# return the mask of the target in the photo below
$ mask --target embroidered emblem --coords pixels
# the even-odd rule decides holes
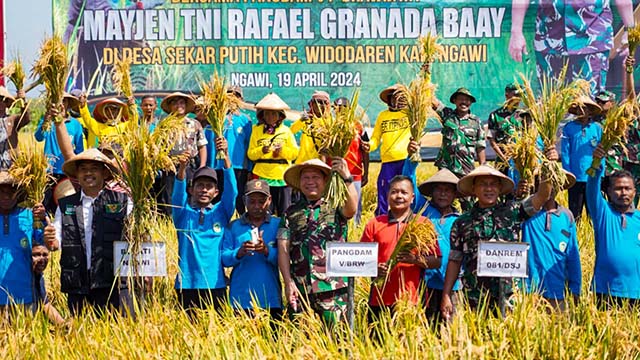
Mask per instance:
[[[213,226],[213,231],[217,233],[220,233],[222,230],[222,228],[220,224],[218,223],[214,223]]]
[[[113,214],[121,212],[122,206],[123,205],[116,203],[112,204],[105,204],[105,210],[107,214]]]
[[[565,242],[560,242],[559,245],[559,250],[564,253],[565,252],[567,247],[567,243]]]
[[[28,240],[27,238],[23,238],[20,240],[20,244],[24,250],[25,249],[28,248]]]

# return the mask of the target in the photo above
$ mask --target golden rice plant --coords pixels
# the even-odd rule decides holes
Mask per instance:
[[[34,65],[33,70],[33,76],[42,80],[46,90],[47,108],[49,108],[53,105],[61,104],[69,71],[69,65],[66,46],[58,35],[55,35],[45,41],[40,50],[40,56]],[[43,121],[43,130],[49,130],[51,125],[50,120]],[[64,117],[61,113],[53,120],[59,122],[63,121]]]
[[[351,144],[357,135],[357,129],[363,113],[358,111],[359,90],[356,90],[349,105],[334,112],[329,111],[325,112],[319,117],[314,116],[313,121],[314,126],[310,130],[314,138],[319,139],[318,152],[329,157],[345,157]],[[326,186],[324,195],[332,209],[341,207],[346,203],[348,196],[348,189],[346,184],[340,175],[335,172],[332,172],[329,184]]]
[[[439,118],[437,114],[433,109],[435,89],[435,85],[422,78],[416,78],[407,87],[403,85],[400,90],[403,94],[407,101],[407,106],[406,110],[410,125],[410,130],[412,139],[419,142],[426,133],[425,130],[428,118]],[[421,161],[420,153],[416,152],[410,156],[411,161],[417,162]]]
[[[21,138],[16,149],[11,150],[12,165],[9,169],[9,174],[17,181],[20,191],[24,198],[22,205],[27,208],[31,208],[36,204],[43,203],[45,192],[53,179],[50,172],[49,158],[44,153],[42,148],[35,139],[33,135],[29,135]]]
[[[635,56],[635,51],[638,45],[640,45],[640,25],[636,25],[627,29],[628,33],[628,38],[629,54],[630,58]],[[627,66],[625,70],[629,73],[633,72],[633,66]]]
[[[438,235],[433,224],[429,219],[416,215],[411,215],[411,217],[399,238],[387,263],[388,267],[387,276],[384,278],[379,277],[375,279],[374,284],[379,287],[386,283],[388,277],[392,270],[398,263],[397,258],[399,253],[406,252],[412,252],[423,255],[430,255],[434,254],[437,244]],[[425,209],[421,209],[418,213],[422,213]]]
[[[227,92],[228,86],[226,79],[215,71],[208,82],[201,82],[200,85],[202,96],[202,109],[216,137],[223,137],[225,119],[228,113],[239,110],[240,101],[236,96],[231,93]],[[216,159],[224,159],[224,154],[220,152],[216,152]]]
[[[639,104],[633,98],[625,99],[620,105],[616,104],[607,112],[603,128],[601,141],[600,143],[604,150],[607,151],[617,144],[620,144],[623,148],[627,138],[628,129],[632,124],[634,120],[639,114]],[[587,170],[587,174],[591,176],[595,176],[595,171],[599,169],[602,159],[594,156],[592,162],[591,167]]]
[[[538,134],[535,127],[524,122],[522,131],[516,131],[513,135],[512,141],[507,144],[501,145],[503,151],[507,159],[512,159],[516,169],[520,175],[521,179],[531,186],[534,184],[535,176],[539,169],[541,160],[543,155],[537,145]]]
[[[431,81],[431,76],[430,65],[436,61],[441,59],[444,54],[444,50],[443,46],[438,43],[439,37],[434,35],[430,32],[425,35],[419,37],[417,41],[420,51],[421,58],[423,62],[422,71],[422,76],[429,84]]]
[[[3,75],[9,78],[9,79],[14,85],[17,90],[23,89],[25,81],[26,76],[20,56],[17,56],[14,60],[5,65],[2,69]]]
[[[115,89],[117,89],[118,93],[121,94],[128,99],[133,96],[134,92],[133,90],[130,72],[131,63],[130,59],[116,59],[112,72],[112,82]],[[128,119],[134,119],[137,112],[137,107],[134,103],[130,105],[127,105],[128,115]]]
[[[588,92],[588,83],[583,80],[576,80],[567,85],[565,81],[568,67],[566,63],[559,76],[555,77],[543,76],[540,96],[534,94],[529,80],[522,73],[518,74],[523,84],[517,84],[522,95],[523,106],[528,109],[539,135],[543,141],[545,151],[557,144],[557,135],[560,124],[568,112],[571,106],[583,106],[576,103],[576,99]],[[566,181],[566,177],[559,163],[555,161],[550,161],[543,157],[541,171],[542,179],[549,179],[554,188],[561,188]]]

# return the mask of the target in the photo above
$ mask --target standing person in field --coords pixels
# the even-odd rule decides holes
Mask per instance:
[[[108,98],[97,103],[93,111],[93,117],[88,108],[86,94],[82,94],[78,97],[80,104],[80,117],[78,120],[83,127],[87,129],[87,148],[97,147],[104,136],[127,132],[131,126],[137,126],[138,122],[138,114],[134,112],[133,119],[129,119],[128,107],[135,105],[135,97],[129,97],[127,104],[117,98]]]
[[[387,213],[388,209],[387,199],[391,179],[395,176],[401,174],[404,161],[407,157],[407,146],[411,138],[410,125],[407,113],[407,100],[402,94],[400,84],[395,84],[383,90],[379,95],[380,99],[387,104],[388,109],[381,112],[378,116],[375,123],[370,143],[370,151],[374,151],[380,146],[380,158],[382,163],[380,172],[377,181],[378,196],[377,207],[375,211],[375,215],[383,215]]]
[[[78,181],[81,190],[72,195],[59,199],[53,225],[46,226],[44,235],[47,243],[60,244],[61,291],[67,294],[67,305],[73,315],[79,315],[86,305],[92,305],[96,310],[104,311],[110,308],[120,308],[119,287],[114,276],[114,265],[113,242],[123,240],[124,221],[134,206],[126,193],[106,188],[106,181],[117,170],[111,160],[98,150],[92,148],[72,157],[63,164],[63,170],[67,176]],[[63,139],[58,139],[62,147]]]
[[[348,232],[348,220],[354,216],[357,210],[357,194],[345,160],[334,156],[331,167],[318,159],[313,159],[301,164],[297,164],[289,168],[283,176],[289,186],[301,192],[303,196],[284,213],[278,233],[278,264],[284,283],[286,300],[293,311],[298,312],[305,308],[313,310],[326,323],[331,325],[341,320],[346,320],[347,298],[347,277],[327,277],[326,272],[326,243],[330,241],[346,242]],[[340,208],[330,208],[326,200],[323,196],[325,188],[329,183],[331,170],[336,172],[347,182],[348,192],[346,203]]]
[[[281,287],[278,270],[277,236],[280,220],[270,214],[269,209],[271,198],[268,184],[263,180],[252,180],[247,183],[243,196],[248,210],[239,218],[230,223],[225,232],[222,256],[223,265],[232,268],[229,293],[231,305],[236,309],[241,309],[253,315],[255,308],[268,309],[273,319],[280,319],[282,315]]]
[[[606,193],[606,189],[608,186],[608,178],[612,173],[623,169],[623,163],[625,151],[621,144],[615,144],[609,150],[605,162],[605,169],[603,183],[603,192]],[[614,93],[606,90],[601,90],[595,97],[595,102],[599,105],[602,110],[599,114],[592,117],[592,120],[599,123],[603,127],[606,125],[606,117],[611,108],[616,104],[616,97]]]
[[[300,164],[308,160],[320,158],[318,151],[318,145],[321,140],[314,137],[312,130],[313,128],[313,122],[315,117],[319,118],[331,111],[331,106],[330,97],[328,93],[324,91],[314,91],[311,98],[308,102],[309,109],[302,114],[301,118],[291,125],[291,131],[294,135],[301,131],[299,154],[294,163]]]
[[[467,175],[475,168],[474,162],[476,157],[481,166],[486,162],[485,151],[486,144],[484,131],[480,119],[471,113],[470,106],[477,101],[467,88],[458,88],[450,97],[449,101],[455,105],[455,109],[448,108],[441,104],[437,110],[442,122],[442,142],[441,147],[434,164],[439,170],[445,168],[449,170],[459,178]],[[468,210],[472,205],[470,200],[461,198],[462,210]]]
[[[20,89],[15,97],[8,92],[5,87],[0,86],[0,170],[8,170],[12,163],[11,154],[11,149],[17,148],[18,142],[18,132],[30,122],[30,116],[26,106],[21,109],[17,110],[17,114],[8,114],[7,112],[16,100],[25,98],[25,92]]]
[[[45,245],[34,243],[31,252],[32,263],[33,285],[32,289],[34,298],[32,307],[34,312],[38,311],[40,309],[44,312],[50,322],[56,325],[63,325],[65,320],[49,300],[47,293],[45,284],[44,273],[49,261],[49,250]]]
[[[477,197],[477,201],[471,209],[461,215],[453,224],[450,237],[451,249],[445,276],[441,305],[442,316],[449,320],[453,314],[452,289],[459,276],[460,270],[464,269],[462,280],[464,292],[473,310],[485,300],[490,308],[497,306],[500,301],[507,301],[512,292],[511,279],[491,277],[480,277],[476,275],[477,267],[478,245],[480,241],[518,241],[521,223],[539,211],[551,195],[552,187],[548,181],[544,181],[540,184],[536,193],[522,201],[514,201],[498,202],[499,196],[510,193],[514,187],[513,181],[505,175],[489,166],[484,165],[477,168],[459,181],[457,187],[462,195]],[[550,161],[557,161],[558,157],[556,150],[552,148],[545,152]],[[505,286],[504,298],[500,299],[499,286]]]
[[[152,133],[158,123],[158,119],[156,115],[157,105],[157,101],[154,95],[144,95],[141,99],[141,104],[140,106],[142,110],[143,115],[142,124],[147,125],[150,129]]]
[[[438,269],[441,264],[441,254],[436,242],[436,249],[429,253],[405,252],[399,253],[397,257],[397,263],[393,268],[389,268],[389,260],[403,232],[410,221],[429,222],[427,218],[421,216],[417,221],[411,207],[415,196],[411,179],[400,174],[391,180],[388,198],[389,210],[388,214],[378,216],[367,223],[360,242],[375,242],[379,244],[378,255],[378,277],[384,281],[382,286],[372,285],[370,290],[369,303],[370,308],[369,319],[370,324],[377,319],[382,311],[388,311],[393,312],[397,300],[405,299],[414,305],[418,305],[420,301],[419,295],[420,287],[425,269]]]
[[[571,212],[566,208],[557,203],[556,198],[558,191],[554,189],[550,198],[543,206],[543,211],[538,212],[522,224],[522,241],[531,244],[528,256],[528,278],[526,279],[527,291],[531,293],[538,293],[550,303],[554,308],[565,309],[565,292],[567,288],[576,301],[580,297],[582,282],[582,274],[577,236],[576,223]],[[565,172],[567,179],[563,191],[572,187],[575,183],[575,176],[569,172]]]
[[[507,159],[502,149],[502,147],[515,141],[514,136],[521,130],[522,124],[521,119],[517,111],[520,100],[517,84],[510,84],[505,87],[505,103],[499,108],[490,113],[488,120],[488,130],[486,137],[495,153],[496,153],[495,168],[499,170],[512,179],[517,184],[518,180],[512,159]]]
[[[218,193],[218,179],[215,170],[204,166],[194,173],[191,187],[187,191],[187,169],[190,159],[182,158],[177,172],[172,201],[172,217],[178,233],[179,272],[176,277],[175,286],[180,304],[191,314],[195,308],[203,309],[210,304],[219,311],[228,301],[222,262],[222,244],[225,230],[234,212],[237,187],[224,137],[217,137],[216,142],[216,149],[225,155],[225,166],[223,172],[223,178],[227,189],[223,194],[219,203],[211,204]]]
[[[54,179],[53,185],[49,187],[45,193],[44,204],[48,212],[55,212],[57,205],[53,200],[53,193],[55,186],[61,180],[66,177],[61,169],[65,159],[58,143],[55,128],[53,127],[46,131],[43,128],[44,118],[52,115],[48,112],[40,121],[34,134],[35,139],[39,142],[44,142],[44,154],[48,157],[51,172]],[[64,122],[68,135],[71,139],[72,150],[74,154],[81,153],[84,149],[84,137],[82,125],[77,120],[70,116],[72,109],[79,112],[79,100],[71,94],[65,93],[63,97],[63,109],[61,109],[64,118]]]
[[[627,140],[625,144],[627,151],[623,159],[623,169],[629,171],[633,176],[636,189],[640,187],[640,117],[636,117],[627,131]],[[626,91],[629,95],[630,98],[636,98],[636,94],[635,89],[633,73],[626,73]],[[627,56],[625,63],[627,67],[635,68],[635,60],[633,57]],[[640,195],[637,191],[634,203],[637,205],[640,200]]]
[[[634,183],[633,175],[627,171],[617,171],[610,176],[610,180],[607,190],[609,201],[605,200],[600,190],[603,170],[602,164],[593,176],[587,176],[586,193],[587,207],[593,223],[596,258],[592,283],[592,288],[600,305],[608,307],[625,304],[636,306],[640,306],[640,247],[638,243],[640,239],[640,212],[634,207],[634,200],[637,190]],[[593,153],[593,157],[604,158],[607,154],[599,143]]]
[[[587,177],[586,172],[591,166],[593,151],[602,138],[602,127],[599,123],[592,121],[591,117],[600,113],[601,108],[587,96],[583,96],[577,99],[577,104],[572,105],[569,112],[575,116],[575,119],[566,124],[562,130],[561,145],[561,159],[563,169],[576,175],[576,184],[568,190],[568,197],[569,207],[576,221],[580,219],[585,202]]]
[[[265,180],[269,185],[272,198],[271,210],[273,214],[281,216],[291,203],[291,190],[287,185],[284,178],[284,174],[289,165],[298,155],[298,147],[290,130],[283,122],[286,117],[285,110],[289,109],[288,105],[274,93],[270,93],[256,104],[258,123],[252,130],[247,153],[248,158],[255,163],[253,171],[254,178]]]

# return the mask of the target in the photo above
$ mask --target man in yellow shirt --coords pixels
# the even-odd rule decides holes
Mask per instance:
[[[311,98],[308,103],[309,110],[302,115],[302,117],[291,125],[291,132],[296,135],[299,131],[303,131],[300,140],[300,151],[295,163],[300,164],[308,160],[320,158],[317,144],[319,139],[315,139],[311,132],[314,117],[321,117],[327,112],[331,111],[330,97],[328,93],[323,91],[314,91]]]
[[[290,165],[292,161],[298,157],[299,150],[292,132],[289,128],[282,123],[286,117],[285,110],[289,109],[288,105],[274,93],[270,93],[256,104],[258,124],[253,126],[247,153],[248,158],[255,163],[253,170],[253,177],[266,181],[269,185],[272,198],[272,213],[280,217],[291,203],[291,190],[284,181],[284,173]]]
[[[378,194],[378,199],[376,211],[376,216],[387,214],[388,208],[387,198],[389,189],[389,183],[394,176],[402,174],[402,170],[405,159],[408,157],[407,147],[411,138],[409,121],[406,110],[406,100],[400,92],[400,85],[396,84],[383,90],[380,94],[380,99],[388,105],[388,109],[383,111],[378,115],[370,142],[370,151],[373,151],[380,147],[380,156],[382,164],[377,182]]]

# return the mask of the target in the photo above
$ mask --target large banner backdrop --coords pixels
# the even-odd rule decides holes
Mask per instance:
[[[621,39],[623,20],[614,0],[582,1],[542,0],[540,5],[533,1],[524,15],[521,29],[528,52],[519,63],[509,51],[512,32],[512,4],[511,0],[438,1],[328,0],[53,0],[54,31],[63,35],[66,41],[78,40],[77,57],[70,86],[87,90],[96,95],[113,93],[109,73],[115,59],[124,56],[133,60],[132,75],[136,91],[174,91],[197,92],[199,81],[206,80],[215,71],[226,75],[230,82],[243,86],[246,101],[256,101],[271,91],[278,93],[294,109],[302,110],[313,90],[326,90],[333,98],[350,95],[355,88],[362,88],[361,101],[372,119],[385,106],[377,97],[382,88],[397,82],[409,82],[418,72],[421,62],[416,41],[420,34],[431,32],[440,36],[445,49],[442,61],[433,65],[433,80],[438,86],[438,97],[447,103],[450,94],[458,87],[467,86],[479,101],[471,110],[483,118],[503,101],[503,88],[521,72],[536,80],[536,68],[549,52],[533,39],[545,34],[571,33],[570,27],[578,23],[587,39],[563,38],[569,51],[576,47],[593,48],[592,43],[604,42],[608,48]],[[608,60],[607,88],[620,93],[623,68],[615,46],[601,58]],[[545,44],[558,54],[557,43],[552,39]],[[543,9],[544,4],[552,6],[556,16]]]

